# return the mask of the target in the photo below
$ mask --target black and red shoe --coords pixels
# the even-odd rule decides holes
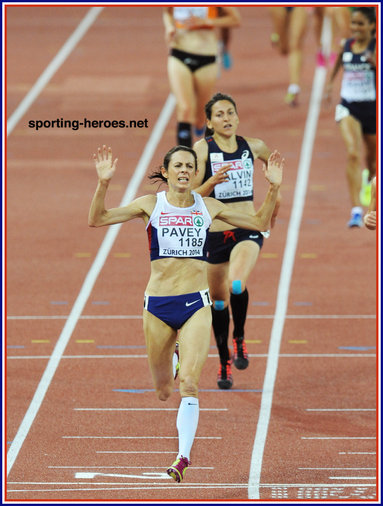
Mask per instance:
[[[232,375],[231,370],[231,360],[228,360],[225,365],[221,363],[219,369],[217,377],[217,383],[219,388],[222,389],[229,389],[232,387],[233,383]]]
[[[247,368],[249,364],[248,355],[245,341],[243,337],[233,337],[234,364],[236,368],[242,370]]]

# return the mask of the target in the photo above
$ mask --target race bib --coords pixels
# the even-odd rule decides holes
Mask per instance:
[[[345,71],[341,92],[341,96],[346,100],[350,102],[355,102],[372,101],[376,99],[375,80],[375,76],[374,72],[361,70],[360,72],[356,71]]]
[[[171,213],[162,213],[159,217],[158,228],[157,232],[158,236],[159,252],[160,256],[179,257],[202,257],[204,245],[206,240],[206,229],[204,219],[201,212],[193,212],[189,215],[178,215]]]
[[[214,175],[224,166],[231,163],[231,167],[226,174],[229,178],[228,182],[221,183],[215,186],[214,191],[215,198],[222,200],[235,198],[248,197],[253,195],[253,165],[252,160],[249,156],[249,152],[246,149],[242,154],[242,158],[237,160],[216,162],[211,162],[212,174]]]

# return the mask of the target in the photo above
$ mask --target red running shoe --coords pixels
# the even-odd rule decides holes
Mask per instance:
[[[185,457],[181,456],[181,458],[176,459],[172,465],[167,469],[167,474],[173,478],[177,483],[180,483],[184,478],[185,473],[187,469],[191,464],[191,462]]]

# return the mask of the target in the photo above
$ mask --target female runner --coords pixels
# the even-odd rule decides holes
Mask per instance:
[[[366,154],[366,164],[368,171],[367,180],[371,181],[376,173],[376,49],[375,26],[375,9],[370,7],[356,7],[351,14],[351,28],[352,38],[345,41],[339,54],[326,89],[326,98],[330,101],[334,79],[342,66],[343,68],[343,76],[341,88],[341,102],[336,106],[335,115],[335,121],[339,123],[341,134],[347,150],[347,159],[346,172],[352,209],[348,227],[363,227],[363,211],[361,204],[368,206],[368,201],[364,200],[362,191],[362,174],[361,169],[362,147],[364,143]]]
[[[273,32],[271,36],[272,45],[278,48],[281,55],[287,55],[288,61],[288,66],[289,84],[285,98],[285,102],[289,105],[294,107],[298,105],[298,98],[301,90],[300,85],[303,60],[303,45],[307,27],[308,16],[306,8],[302,6],[289,7],[277,6],[269,7],[273,25]]]
[[[207,231],[213,220],[257,230],[266,230],[272,214],[281,182],[284,162],[276,151],[272,154],[264,171],[269,187],[265,200],[258,212],[248,216],[235,210],[212,198],[203,198],[192,190],[197,168],[197,156],[191,148],[178,146],[170,150],[166,155],[161,169],[150,177],[162,179],[167,182],[168,190],[156,194],[139,197],[124,207],[106,209],[104,202],[108,186],[116,168],[117,159],[113,161],[111,148],[102,147],[94,156],[98,179],[98,183],[90,208],[88,221],[90,226],[97,227],[125,222],[140,217],[146,225],[150,246],[151,272],[144,299],[143,324],[149,364],[155,389],[160,400],[167,400],[172,393],[174,382],[172,359],[178,331],[179,350],[181,366],[179,372],[181,401],[177,417],[177,425],[179,440],[179,452],[175,461],[166,472],[180,483],[190,462],[190,453],[197,427],[199,415],[198,388],[201,371],[207,357],[210,343],[211,316],[206,264],[206,248],[205,243]]]
[[[208,279],[212,300],[213,328],[220,358],[220,364],[217,380],[218,386],[222,389],[230,389],[233,383],[231,368],[232,363],[228,346],[229,324],[229,304],[231,308],[234,326],[233,334],[234,364],[238,369],[245,369],[248,365],[248,357],[244,335],[244,327],[246,319],[248,304],[247,280],[256,263],[263,241],[263,234],[248,227],[238,227],[221,222],[213,223],[208,236]],[[255,215],[253,199],[253,161],[258,158],[266,164],[271,152],[262,140],[235,135],[239,124],[235,101],[231,96],[217,92],[205,106],[207,121],[206,135],[212,131],[212,135],[198,141],[193,148],[197,151],[199,173],[195,179],[196,191],[202,195],[210,195],[225,203],[235,212]],[[279,207],[280,195],[270,218],[273,227]]]
[[[176,99],[177,133],[177,144],[192,147],[192,127],[195,126],[195,134],[199,136],[203,135],[205,122],[204,117],[204,106],[214,90],[219,70],[217,59],[219,52],[219,40],[215,28],[227,28],[239,26],[240,22],[240,16],[237,8],[222,6],[218,12],[218,7],[214,6],[207,7],[197,6],[186,7],[182,6],[165,7],[163,17],[165,28],[165,38],[170,50],[168,58],[168,74],[171,90]]]

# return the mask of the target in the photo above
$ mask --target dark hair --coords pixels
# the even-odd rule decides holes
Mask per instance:
[[[231,103],[234,107],[236,112],[237,112],[236,104],[234,100],[230,95],[221,93],[222,92],[218,92],[206,103],[205,108],[205,112],[207,119],[211,120],[212,112],[212,108],[215,103],[219,101],[224,100],[231,102]],[[206,125],[205,132],[205,138],[211,136],[214,132],[214,130],[209,128]]]
[[[179,151],[183,151],[191,153],[193,155],[195,163],[195,168],[197,171],[197,156],[195,151],[191,148],[186,146],[179,145],[170,149],[166,154],[164,158],[162,166],[160,167],[149,175],[148,178],[154,182],[157,180],[167,183],[167,179],[163,176],[161,172],[161,168],[164,167],[167,171],[172,155]]]
[[[367,18],[370,23],[376,23],[376,19],[375,8],[373,7],[367,7],[360,6],[353,8],[353,9],[352,13],[356,12],[360,12],[362,14]]]

